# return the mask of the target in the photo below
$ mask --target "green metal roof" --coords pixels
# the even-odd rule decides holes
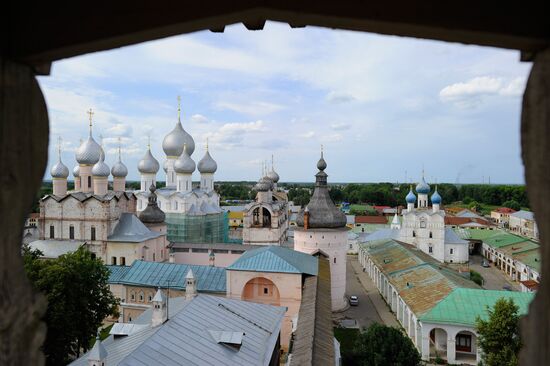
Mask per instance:
[[[247,251],[229,267],[226,268],[230,270],[287,273],[301,273],[313,275],[317,275],[318,266],[318,262],[316,258],[310,255],[287,248],[278,246],[268,246]]]
[[[186,284],[185,277],[191,268],[197,282],[197,290],[200,292],[226,292],[226,272],[225,268],[211,266],[182,264],[172,263],[148,262],[140,260],[135,260],[130,267],[116,266],[107,266],[111,271],[110,283],[114,283],[137,286],[170,288],[180,290],[185,290]],[[127,269],[123,270],[116,267],[122,267]]]
[[[509,245],[521,242],[526,241],[526,238],[525,238],[511,234],[505,233],[499,233],[499,234],[491,236],[487,238],[483,239],[483,242],[492,247],[497,248],[503,247]]]
[[[526,251],[516,254],[513,255],[514,260],[517,260],[534,269],[540,273],[541,265],[540,251],[537,249],[531,249],[533,250]]]
[[[429,311],[420,317],[420,321],[435,323],[457,324],[462,325],[475,326],[476,319],[479,315],[482,319],[488,319],[488,308],[492,307],[498,299],[502,298],[511,299],[519,306],[519,314],[523,315],[527,313],[529,304],[534,297],[534,293],[477,289],[459,288],[455,288],[450,294],[438,303]]]
[[[123,278],[130,268],[129,266],[106,265],[110,272],[110,274],[108,282],[111,283],[120,283],[121,279]]]
[[[456,228],[455,231],[458,235],[464,239],[482,240],[496,235],[505,234],[505,231],[497,229],[492,229],[470,228]]]

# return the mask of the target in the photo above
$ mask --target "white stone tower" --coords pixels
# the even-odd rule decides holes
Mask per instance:
[[[217,169],[217,164],[211,156],[209,152],[208,145],[208,138],[206,144],[206,151],[204,157],[199,161],[198,165],[198,169],[201,174],[200,189],[207,192],[210,192],[214,190],[214,174]]]
[[[191,300],[193,298],[197,295],[196,282],[196,280],[191,268],[190,268],[186,276],[186,286],[185,290],[186,298],[187,300]]]
[[[76,152],[76,159],[79,165],[80,191],[87,193],[93,192],[92,171],[92,166],[96,164],[99,161],[102,149],[98,143],[94,139],[92,135],[92,117],[94,113],[91,108],[87,113],[89,114],[89,136],[87,140],[82,143]]]
[[[96,340],[93,347],[90,351],[88,355],[88,366],[106,366],[105,362],[108,354],[106,350],[101,341],[98,333]]]
[[[182,153],[179,157],[174,164],[174,170],[176,174],[176,191],[184,193],[188,193],[192,191],[192,175],[195,170],[196,166],[195,162],[191,158],[187,152],[187,144],[184,144],[184,148]]]
[[[112,166],[111,173],[113,177],[113,191],[118,192],[123,192],[126,190],[125,185],[126,181],[126,177],[128,173],[128,169],[122,161],[121,158],[121,142],[119,137],[118,156],[118,161]]]
[[[166,174],[166,187],[171,188],[176,188],[177,182],[177,173],[175,170],[175,165],[176,161],[182,154],[184,145],[187,145],[187,153],[190,157],[195,149],[195,144],[193,139],[183,128],[181,121],[181,99],[178,95],[178,120],[173,130],[168,134],[165,137],[162,144],[163,149],[166,155],[166,160],[163,167]]]
[[[95,195],[102,196],[106,194],[108,190],[108,178],[110,174],[110,170],[108,166],[105,162],[105,156],[103,148],[101,148],[100,157],[99,161],[92,167],[93,187],[93,191]]]
[[[162,324],[168,319],[168,310],[167,303],[168,299],[159,287],[156,293],[152,300],[153,308],[152,313],[151,324],[152,328]]]
[[[154,157],[151,152],[151,147],[149,141],[147,151],[142,159],[138,162],[138,171],[140,172],[141,184],[140,191],[147,191],[151,185],[156,186],[156,175],[160,167],[158,161]]]
[[[61,138],[59,138],[58,143],[58,162],[52,167],[50,172],[52,177],[53,195],[60,197],[66,196],[67,192],[67,179],[69,175],[69,171],[67,167],[63,163],[61,159]]]
[[[321,149],[321,158],[317,164],[318,172],[316,176],[315,190],[306,208],[301,211],[297,219],[297,226],[295,230],[294,245],[295,250],[310,254],[321,252],[329,257],[331,274],[331,290],[332,310],[337,311],[346,307],[347,303],[345,296],[346,286],[346,264],[347,236],[346,215],[336,207],[329,195],[327,183],[327,175],[324,171],[327,165],[323,157],[323,153]]]

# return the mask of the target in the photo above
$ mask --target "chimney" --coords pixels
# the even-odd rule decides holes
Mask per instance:
[[[151,322],[151,327],[155,327],[164,323],[168,318],[167,299],[162,290],[158,288],[157,292],[152,300],[153,308]]]
[[[186,286],[185,291],[187,300],[191,300],[193,298],[197,295],[196,286],[196,280],[193,273],[191,268],[190,268],[186,276]]]

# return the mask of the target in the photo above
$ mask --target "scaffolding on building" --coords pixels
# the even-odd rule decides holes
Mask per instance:
[[[217,214],[197,215],[188,215],[180,213],[166,213],[167,237],[170,242],[189,243],[230,243],[228,232],[229,228],[229,224],[227,212],[222,212]]]

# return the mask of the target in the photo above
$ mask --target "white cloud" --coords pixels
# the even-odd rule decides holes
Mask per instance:
[[[526,81],[524,77],[517,77],[507,82],[501,77],[482,76],[473,78],[465,82],[454,83],[443,88],[439,94],[441,100],[445,102],[454,102],[458,104],[464,104],[469,105],[479,103],[481,98],[485,96],[518,96],[522,94],[525,87]]]
[[[348,93],[331,91],[327,96],[326,98],[329,102],[337,104],[338,103],[344,103],[352,101],[356,99],[354,96]]]
[[[339,133],[335,133],[333,134],[332,134],[321,136],[320,141],[325,142],[338,142],[343,140],[343,135]]]
[[[208,138],[216,148],[228,149],[239,146],[243,146],[243,142],[249,135],[261,133],[267,131],[265,124],[262,120],[257,120],[259,121],[244,123],[226,123],[219,128],[216,132],[208,132],[203,135],[204,139]]]
[[[244,115],[253,116],[257,116],[268,115],[272,113],[276,112],[284,108],[283,106],[276,104],[267,102],[257,101],[252,101],[240,103],[236,102],[223,101],[216,103],[216,107],[222,109],[231,110],[240,113]]]
[[[133,130],[132,127],[126,124],[122,124],[118,123],[119,124],[116,124],[112,127],[107,129],[105,132],[106,135],[123,136],[127,137],[132,135]]]
[[[202,124],[207,123],[209,122],[208,118],[200,114],[195,114],[191,116],[191,120],[192,122]]]
[[[343,130],[347,130],[351,128],[351,126],[349,123],[341,122],[336,122],[338,123],[333,123],[329,126],[334,130],[343,131]]]
[[[304,133],[299,135],[300,137],[308,139],[312,138],[316,135],[314,131],[308,131]]]

